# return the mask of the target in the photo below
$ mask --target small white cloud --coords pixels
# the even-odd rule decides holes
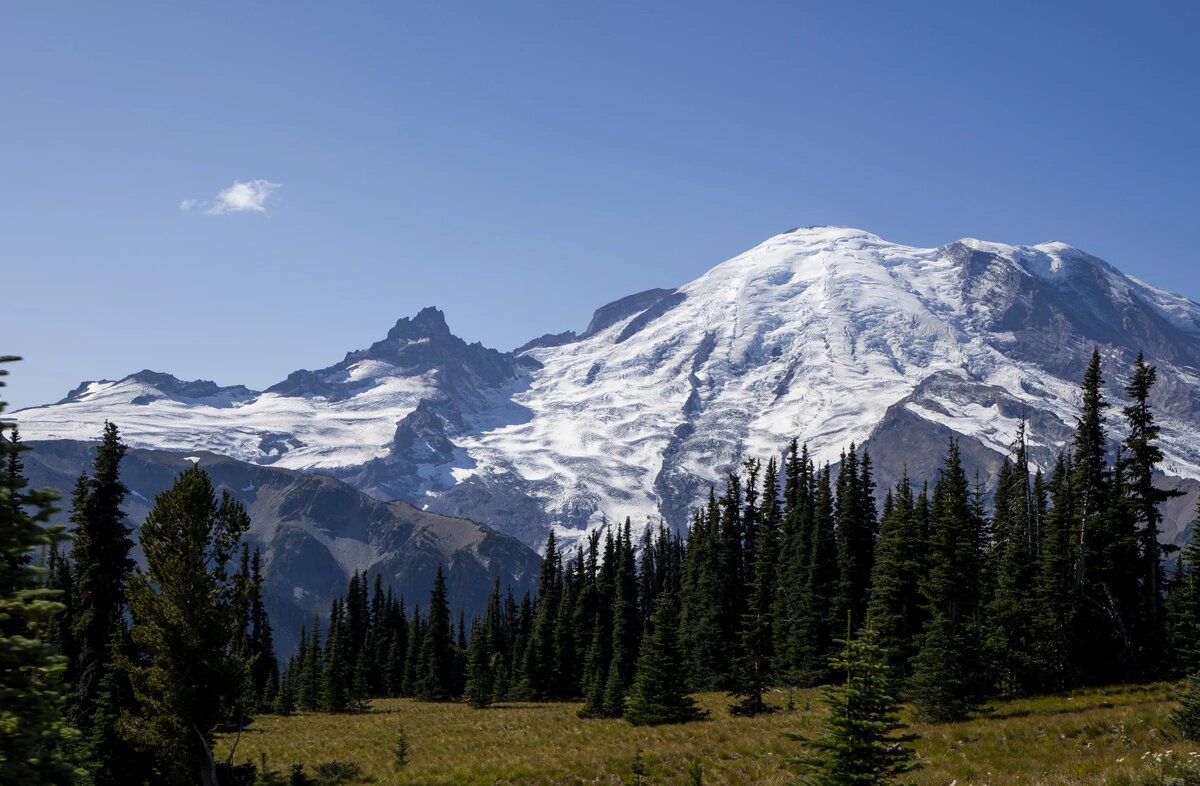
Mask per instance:
[[[179,210],[186,211],[203,208],[206,213],[215,215],[242,212],[265,213],[267,203],[276,190],[280,189],[280,184],[263,179],[257,179],[248,181],[236,181],[229,187],[219,192],[210,203],[195,199],[184,199],[179,206]]]

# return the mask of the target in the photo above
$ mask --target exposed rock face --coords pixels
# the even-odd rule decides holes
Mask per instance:
[[[1124,380],[1139,350],[1159,369],[1153,400],[1162,429],[1164,483],[1189,491],[1169,506],[1166,536],[1177,540],[1191,519],[1200,458],[1200,305],[1124,275],[1111,265],[1063,243],[1017,246],[966,239],[938,248],[912,248],[846,227],[808,227],[778,235],[676,289],[647,290],[598,309],[584,332],[545,336],[507,354],[454,338],[436,308],[399,321],[385,339],[323,370],[298,372],[263,393],[135,377],[83,386],[60,404],[15,413],[29,438],[93,438],[105,417],[117,421],[132,444],[174,450],[204,449],[246,461],[334,475],[380,499],[403,499],[429,511],[479,519],[537,548],[552,526],[568,540],[614,519],[685,526],[691,509],[746,456],[777,454],[792,437],[808,442],[817,460],[834,462],[851,441],[871,450],[881,490],[907,468],[914,478],[933,478],[950,435],[957,435],[970,464],[988,481],[1025,420],[1033,460],[1045,469],[1070,439],[1077,414],[1078,385],[1094,346],[1104,355],[1111,435],[1119,440]]]

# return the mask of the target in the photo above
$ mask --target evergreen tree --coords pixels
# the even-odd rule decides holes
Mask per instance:
[[[1145,363],[1143,356],[1139,352],[1133,374],[1125,390],[1131,402],[1123,411],[1129,429],[1124,443],[1126,460],[1124,470],[1127,497],[1131,514],[1137,527],[1138,548],[1141,565],[1139,572],[1142,591],[1139,619],[1139,646],[1144,668],[1155,672],[1154,663],[1161,655],[1164,642],[1163,598],[1164,578],[1162,564],[1163,551],[1159,541],[1162,514],[1159,508],[1166,501],[1183,493],[1177,490],[1165,490],[1154,487],[1154,475],[1163,459],[1163,454],[1157,443],[1159,434],[1149,402],[1150,392],[1156,380],[1156,368]]]
[[[1073,639],[1078,605],[1078,593],[1075,578],[1075,553],[1077,546],[1073,525],[1075,521],[1074,505],[1075,497],[1072,481],[1074,474],[1069,453],[1059,453],[1047,488],[1054,502],[1046,515],[1040,546],[1041,551],[1036,586],[1036,613],[1033,621],[1036,643],[1035,647],[1041,667],[1040,688],[1058,691],[1075,683],[1077,670],[1072,655],[1074,647]]]
[[[907,471],[886,498],[872,573],[871,593],[867,613],[867,624],[872,629],[889,667],[896,676],[907,676],[909,664],[916,651],[915,644],[924,622],[920,584],[924,569],[925,544],[923,538],[922,525]]]
[[[838,550],[834,521],[834,505],[830,466],[826,464],[815,480],[815,492],[807,552],[808,562],[804,587],[800,597],[796,635],[798,642],[793,648],[797,658],[792,669],[793,679],[798,685],[809,686],[823,684],[829,678],[828,661],[834,646],[834,624],[839,578]]]
[[[132,704],[132,688],[127,670],[120,665],[130,649],[127,629],[122,625],[114,630],[107,659],[110,665],[104,672],[96,693],[93,714],[87,725],[81,753],[85,764],[85,783],[89,786],[122,786],[144,782],[152,777],[153,762],[151,757],[130,739],[124,727],[131,721],[122,721],[122,712],[128,713]]]
[[[421,675],[420,664],[420,657],[425,635],[425,626],[422,621],[419,604],[414,609],[408,637],[408,647],[406,657],[404,678],[401,696],[416,696]]]
[[[214,784],[217,776],[213,753],[215,727],[231,720],[245,675],[245,664],[234,653],[233,587],[225,569],[250,521],[243,507],[226,492],[217,501],[209,475],[197,465],[181,473],[171,488],[158,496],[141,529],[141,544],[147,567],[134,573],[128,587],[128,601],[133,620],[132,639],[146,654],[146,661],[130,664],[134,690],[145,714],[146,735],[168,780]]]
[[[1034,507],[1022,424],[1012,464],[1006,460],[1000,471],[995,499],[993,522],[994,539],[990,573],[994,585],[988,605],[988,630],[986,644],[992,662],[996,667],[996,678],[1002,691],[1011,694],[1022,694],[1036,689],[1042,678],[1033,630],[1037,599],[1033,593],[1037,574],[1036,553],[1037,545],[1032,526]]]
[[[8,438],[11,425],[0,421],[0,467],[6,467],[5,483],[0,484],[0,621],[0,743],[0,782],[28,786],[71,784],[78,774],[62,750],[74,734],[66,725],[62,715],[63,699],[59,677],[66,663],[40,635],[40,631],[65,607],[55,599],[56,591],[42,587],[42,570],[31,565],[25,556],[60,539],[59,530],[43,527],[54,511],[54,493],[27,489],[15,454],[25,446]],[[0,364],[17,358],[0,357]],[[8,372],[0,369],[0,377]]]
[[[355,663],[352,659],[351,648],[352,638],[343,600],[336,597],[331,603],[324,659],[326,666],[321,700],[323,711],[332,713],[345,712],[351,708]]]
[[[609,717],[621,717],[624,712],[626,695],[633,680],[640,635],[640,627],[638,623],[638,610],[636,565],[632,542],[631,522],[627,519],[617,543],[617,562],[614,583],[612,650],[604,696],[604,713]]]
[[[756,511],[758,521],[753,539],[754,561],[748,573],[749,583],[745,589],[747,598],[742,619],[738,652],[732,676],[731,695],[744,698],[729,709],[736,714],[758,714],[768,709],[763,697],[771,682],[773,605],[777,583],[776,560],[778,552],[777,507],[777,484],[774,458],[768,462],[764,480],[762,509]],[[753,486],[752,476],[747,488]],[[749,503],[748,508],[754,510],[754,505]]]
[[[834,610],[837,618],[843,618],[846,612],[850,612],[855,630],[865,622],[874,553],[874,545],[877,526],[873,500],[873,485],[869,455],[865,453],[860,461],[853,442],[848,453],[843,454],[836,489],[836,530],[839,577],[837,594],[834,599]]]
[[[263,595],[263,561],[260,549],[256,547],[251,558],[249,590],[249,652],[253,695],[261,707],[269,705],[278,687],[279,679],[278,661],[275,654],[272,629],[266,610]]]
[[[661,594],[656,604],[649,635],[643,639],[636,666],[636,674],[624,712],[625,719],[634,725],[652,725],[668,723],[681,723],[701,718],[708,714],[699,710],[692,698],[683,692],[684,682],[678,640],[678,599],[672,591]]]
[[[563,586],[561,564],[561,556],[558,551],[553,530],[549,533],[541,566],[538,590],[534,600],[534,609],[531,635],[524,654],[524,675],[522,692],[525,697],[532,700],[540,700],[554,697],[557,679],[556,640]]]
[[[981,616],[980,577],[982,566],[982,522],[978,521],[956,440],[952,440],[932,498],[929,565],[930,569],[922,584],[922,592],[927,604],[929,617],[914,664],[912,686],[917,711],[922,717],[935,722],[962,720],[975,710],[985,691],[985,678],[981,655]]]
[[[75,660],[72,671],[74,677],[73,710],[84,729],[89,726],[101,680],[111,665],[108,659],[112,639],[123,635],[124,620],[127,578],[134,565],[130,555],[133,544],[123,507],[128,489],[119,477],[119,466],[127,448],[120,440],[117,427],[107,421],[92,466],[92,476],[78,480],[70,519],[74,525],[71,555],[72,569],[72,642]]]
[[[1171,723],[1184,739],[1200,741],[1200,673],[1194,673],[1187,680],[1179,697],[1180,706],[1173,711],[1169,718]]]
[[[1170,583],[1165,614],[1168,655],[1176,673],[1187,674],[1200,671],[1200,525],[1194,525],[1189,542],[1183,549],[1176,563],[1176,568]],[[1198,515],[1200,515],[1200,502],[1198,502]]]
[[[831,662],[832,669],[845,673],[845,683],[826,688],[822,699],[831,711],[825,723],[826,735],[812,742],[799,735],[786,735],[808,743],[814,754],[797,759],[797,763],[815,772],[814,786],[882,785],[892,783],[896,777],[917,768],[919,762],[908,743],[915,739],[914,735],[895,735],[905,727],[898,719],[899,707],[893,693],[883,650],[876,641],[868,627],[859,638],[846,640],[843,654]]]
[[[440,564],[437,569],[431,593],[427,620],[421,641],[417,671],[417,679],[414,689],[415,697],[427,701],[445,701],[453,698],[453,673],[454,644],[443,569]]]
[[[491,626],[476,619],[473,623],[467,661],[467,683],[464,695],[471,706],[478,709],[489,706],[493,702],[494,692],[493,668],[495,655],[494,646],[489,631]]]
[[[684,566],[680,636],[690,688],[694,690],[712,690],[719,686],[727,670],[727,653],[721,617],[725,584],[721,570],[720,544],[718,539],[719,515],[714,493],[710,490],[708,503],[704,511],[696,511],[688,536],[688,557]]]

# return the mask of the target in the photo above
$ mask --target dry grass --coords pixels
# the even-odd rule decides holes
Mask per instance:
[[[796,692],[796,709],[753,718],[730,718],[723,694],[705,694],[698,698],[712,713],[710,720],[679,726],[636,728],[621,721],[577,719],[577,704],[511,704],[476,711],[463,704],[425,704],[402,700],[379,701],[365,715],[261,717],[239,742],[236,759],[257,761],[262,751],[273,768],[282,769],[297,761],[311,764],[332,759],[359,762],[369,783],[432,786],[466,784],[619,784],[631,781],[629,766],[636,747],[642,746],[649,774],[646,784],[687,784],[687,765],[700,762],[706,784],[779,786],[797,781],[799,774],[785,765],[799,750],[799,744],[782,737],[784,730],[817,735],[823,710],[814,691]],[[1149,784],[1154,766],[1143,754],[1170,751],[1177,761],[1200,747],[1172,741],[1167,730],[1171,685],[1151,685],[998,703],[989,717],[958,724],[912,726],[921,737],[916,746],[925,765],[906,781],[937,786],[1071,784]],[[409,764],[401,770],[393,766],[396,739],[403,727],[411,749]]]

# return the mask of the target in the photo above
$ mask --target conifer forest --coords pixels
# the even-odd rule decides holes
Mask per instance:
[[[904,477],[893,488],[877,489],[869,453],[847,444],[837,466],[815,464],[807,445],[784,441],[778,456],[748,456],[695,512],[686,533],[661,526],[637,533],[628,519],[594,531],[574,548],[561,548],[553,530],[546,541],[536,592],[517,596],[496,577],[485,611],[470,618],[450,605],[442,566],[426,597],[400,598],[383,574],[353,574],[344,593],[300,630],[297,650],[280,659],[262,597],[264,558],[246,538],[249,515],[228,493],[217,494],[201,463],[183,472],[157,500],[136,535],[127,518],[121,464],[126,451],[116,424],[104,423],[91,467],[60,504],[69,510],[70,530],[46,526],[55,495],[27,486],[20,434],[6,425],[0,528],[0,655],[2,659],[0,782],[7,784],[233,784],[341,782],[334,766],[276,772],[267,761],[240,762],[218,742],[238,738],[265,716],[369,712],[386,698],[461,704],[476,710],[516,703],[573,703],[580,724],[618,718],[635,727],[715,722],[788,712],[789,692],[822,686],[829,713],[823,737],[793,742],[800,757],[784,769],[814,773],[816,783],[889,783],[917,767],[900,712],[916,722],[950,724],[987,717],[990,702],[1165,681],[1180,686],[1172,727],[1180,739],[1200,738],[1200,542],[1177,551],[1160,543],[1161,506],[1173,493],[1154,484],[1161,455],[1150,397],[1157,372],[1140,359],[1127,375],[1128,405],[1115,412],[1103,395],[1104,370],[1096,352],[1081,386],[1077,429],[1049,472],[1031,467],[1022,433],[995,479],[980,478],[950,439],[937,477]],[[721,707],[701,706],[697,694],[723,694]],[[411,754],[403,733],[395,753],[400,768]]]

